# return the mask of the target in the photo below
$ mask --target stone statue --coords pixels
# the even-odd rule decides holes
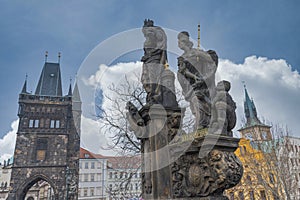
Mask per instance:
[[[210,125],[212,132],[221,134],[223,135],[232,136],[232,129],[235,127],[236,123],[236,115],[235,111],[236,109],[236,105],[231,96],[228,92],[229,92],[231,85],[230,87],[230,82],[223,80],[218,83],[216,89],[216,94],[214,98],[213,97],[212,108],[212,112],[211,125]]]
[[[235,156],[234,152],[238,147],[239,139],[232,137],[232,130],[236,124],[235,103],[229,94],[230,86],[229,81],[222,81],[215,85],[215,75],[218,64],[218,56],[214,50],[205,51],[193,48],[193,44],[189,38],[189,33],[184,31],[178,34],[178,47],[183,50],[183,54],[178,58],[178,69],[177,78],[182,88],[182,92],[185,98],[190,104],[191,111],[195,117],[195,132],[188,134],[182,135],[183,130],[182,126],[185,109],[179,109],[175,94],[174,73],[168,69],[167,56],[167,38],[163,29],[154,25],[153,20],[144,20],[144,25],[142,30],[145,37],[144,48],[143,65],[141,81],[147,94],[146,103],[139,111],[131,101],[126,106],[128,111],[127,117],[131,130],[141,142],[142,176],[142,193],[143,199],[158,199],[229,200],[222,194],[225,190],[238,184],[243,174],[243,168],[239,159]],[[193,137],[184,137],[188,135]]]
[[[207,52],[197,49],[192,48],[193,44],[189,39],[189,33],[184,31],[178,34],[178,47],[185,52],[178,58],[178,80],[182,87],[185,98],[190,103],[190,107],[192,112],[196,119],[195,129],[200,129],[208,127],[210,123],[211,111],[211,97],[214,96],[215,82],[215,73],[217,68],[218,60],[218,56],[214,51],[210,50]]]
[[[141,81],[147,93],[147,98],[146,100],[148,104],[162,103],[161,87],[160,83],[163,70],[165,65],[167,61],[167,55],[166,51],[167,47],[167,38],[165,33],[162,28],[152,25],[154,24],[152,20],[145,20],[144,25],[142,30],[144,35],[146,39],[144,43],[144,55],[141,60],[144,63],[143,66]]]

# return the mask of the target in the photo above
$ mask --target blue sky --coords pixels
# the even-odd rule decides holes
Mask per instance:
[[[26,1],[0,0],[0,66],[1,70],[0,79],[1,100],[0,138],[11,129],[11,123],[17,119],[18,95],[23,85],[26,72],[28,76],[28,90],[34,92],[44,61],[44,52],[49,51],[48,61],[57,62],[57,52],[62,52],[61,67],[63,79],[63,87],[66,94],[70,77],[74,78],[80,65],[92,49],[102,41],[117,33],[142,26],[145,18],[153,19],[157,25],[179,31],[188,30],[193,38],[197,37],[197,24],[201,22],[201,42],[204,47],[216,50],[220,58],[227,59],[235,63],[243,63],[245,58],[253,55],[266,57],[270,59],[284,59],[295,70],[300,71],[300,26],[300,2],[296,0],[238,1],[201,1],[197,0],[193,1],[152,1],[130,0],[108,1],[100,0],[46,1],[30,0]]]

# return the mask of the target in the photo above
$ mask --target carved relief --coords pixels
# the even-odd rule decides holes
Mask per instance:
[[[221,195],[224,190],[234,186],[238,183],[241,178],[243,173],[243,169],[241,163],[237,157],[235,156],[233,152],[224,152],[217,150],[212,150],[207,157],[203,158],[198,158],[196,154],[188,155],[184,155],[179,158],[179,160],[173,163],[172,170],[172,176],[173,194],[176,198],[189,197],[205,197],[211,195],[219,194]]]

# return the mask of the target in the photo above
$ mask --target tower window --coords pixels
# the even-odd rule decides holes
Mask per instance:
[[[30,119],[29,122],[29,128],[38,128],[39,126],[39,122],[41,122],[37,119],[33,120],[34,119]]]
[[[29,122],[29,128],[32,128],[34,125],[34,120],[30,119]]]
[[[48,144],[48,140],[45,138],[39,138],[37,139],[36,150],[36,160],[38,161],[42,161],[46,159],[46,153]]]
[[[34,128],[38,128],[39,126],[39,120],[34,120]]]
[[[50,123],[50,128],[54,128],[55,126],[55,120],[51,120]]]
[[[60,128],[60,121],[58,120],[56,120],[55,124],[55,128]]]
[[[50,120],[50,128],[60,128],[60,120]]]

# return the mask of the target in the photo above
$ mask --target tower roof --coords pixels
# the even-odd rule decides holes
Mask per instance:
[[[72,89],[71,82],[69,86],[68,95],[66,96],[72,96]]]
[[[81,102],[81,100],[80,93],[78,87],[77,82],[76,80],[73,92],[73,101],[80,102]]]
[[[27,79],[26,79],[23,86],[21,93],[22,94],[26,94],[27,92]]]
[[[62,96],[62,85],[61,78],[60,67],[59,63],[53,63],[45,62],[39,81],[35,92],[35,95],[46,96]]]
[[[253,100],[251,100],[249,96],[245,85],[245,94],[244,109],[246,120],[245,128],[246,127],[248,127],[256,125],[265,125],[261,123],[257,116],[257,113],[255,105]]]

